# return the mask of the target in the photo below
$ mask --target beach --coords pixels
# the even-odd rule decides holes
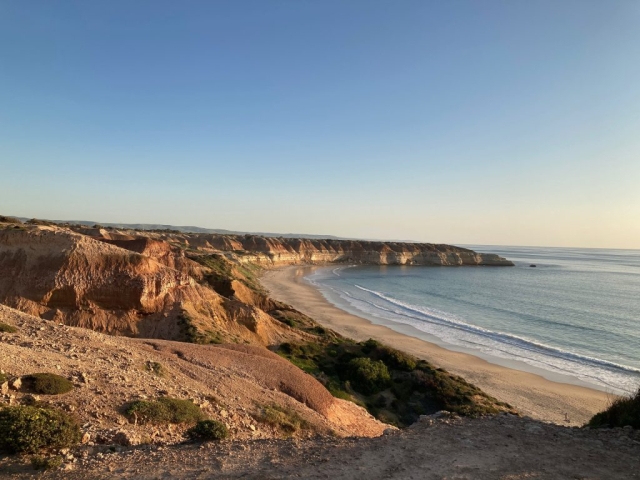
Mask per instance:
[[[610,394],[583,386],[551,380],[533,372],[523,366],[523,370],[507,367],[470,354],[449,350],[428,341],[398,332],[385,326],[373,324],[368,320],[341,310],[326,300],[321,293],[303,278],[319,267],[309,266],[289,266],[266,271],[260,279],[273,298],[289,304],[317,321],[322,325],[357,341],[373,338],[392,347],[414,355],[463,378],[479,387],[489,394],[515,407],[524,415],[540,420],[566,425],[581,426],[594,414],[605,408],[614,397]]]

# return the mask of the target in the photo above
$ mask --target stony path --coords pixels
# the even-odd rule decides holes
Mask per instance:
[[[139,479],[208,479],[212,478],[283,479],[291,478],[376,480],[389,479],[480,479],[514,480],[519,479],[640,479],[640,432],[624,430],[597,431],[565,428],[510,416],[489,419],[425,419],[409,429],[374,439],[368,439],[262,440],[203,445],[186,445],[160,448],[150,447],[134,449],[87,459],[71,471],[45,473],[37,478],[60,478],[80,480],[89,478],[112,479],[134,478]],[[11,469],[16,478],[30,478],[34,475],[14,464]]]

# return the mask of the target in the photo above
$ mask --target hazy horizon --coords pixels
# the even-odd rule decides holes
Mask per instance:
[[[315,234],[354,238],[400,239],[447,244],[640,249],[640,61],[640,3],[628,1],[442,2],[420,1],[270,2],[244,0],[231,3],[193,1],[186,6],[167,1],[113,2],[0,2],[0,172],[0,214],[39,218],[198,226],[236,231]]]
[[[289,235],[314,236],[340,239],[370,241],[400,242],[415,243],[444,243],[465,248],[484,247],[504,247],[527,248],[547,248],[593,250],[615,250],[640,251],[640,249],[636,248],[600,247],[586,247],[578,245],[524,245],[502,244],[491,244],[438,242],[426,240],[418,240],[407,238],[395,238],[391,237],[379,238],[355,237],[348,237],[331,233],[323,232],[281,231],[263,230],[259,231],[255,230],[235,230],[217,226],[209,226],[190,224],[185,224],[158,222],[146,223],[148,222],[124,222],[112,221],[106,222],[93,219],[69,219],[47,218],[40,216],[7,215],[0,211],[0,215],[4,215],[28,220],[33,219],[53,221],[62,223],[85,222],[90,222],[99,225],[121,224],[126,225],[160,225],[170,227],[192,227],[213,230],[224,230],[241,234],[247,233],[252,234]]]

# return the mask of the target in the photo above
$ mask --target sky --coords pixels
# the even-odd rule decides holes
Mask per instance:
[[[264,0],[204,1],[0,1],[0,214],[37,218],[188,225],[235,230],[298,233],[465,244],[640,248],[640,2],[633,0],[493,1]]]

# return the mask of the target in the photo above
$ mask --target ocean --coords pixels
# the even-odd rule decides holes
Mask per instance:
[[[640,387],[640,250],[616,250],[559,248],[467,246],[479,252],[496,253],[513,261],[516,267],[346,266],[319,269],[307,277],[331,303],[346,311],[405,333],[430,340],[447,348],[477,355],[499,364],[535,371],[547,377],[590,386],[612,393],[631,393]]]

